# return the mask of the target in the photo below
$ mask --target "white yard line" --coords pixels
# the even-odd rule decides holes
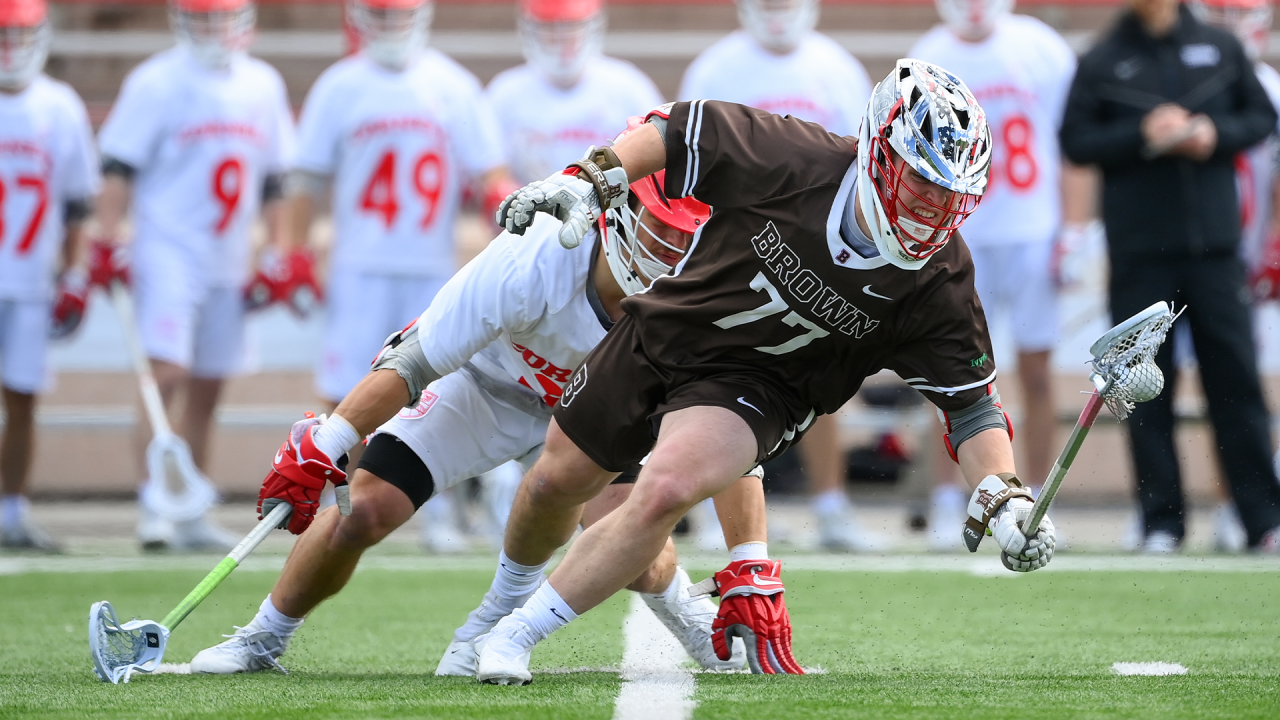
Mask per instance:
[[[1153,662],[1117,662],[1112,665],[1112,671],[1119,675],[1128,676],[1155,676],[1186,675],[1189,669],[1178,663]]]
[[[614,720],[652,720],[656,718],[679,720],[691,718],[696,704],[693,699],[695,682],[692,670],[684,666],[688,656],[679,642],[652,613],[637,594],[631,593],[630,609],[624,621],[624,653],[622,663],[623,684],[615,705]]]

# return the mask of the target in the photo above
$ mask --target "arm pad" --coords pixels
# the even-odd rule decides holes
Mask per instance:
[[[394,369],[407,384],[411,400],[404,406],[411,408],[417,405],[425,388],[432,382],[443,377],[430,364],[420,346],[418,335],[418,325],[420,321],[416,320],[406,328],[390,336],[387,340],[382,350],[372,363],[371,371],[383,369]]]
[[[980,432],[994,428],[1004,428],[1012,441],[1013,435],[1012,423],[1002,408],[998,391],[993,383],[988,386],[988,393],[967,408],[951,413],[938,410],[939,418],[945,428],[944,440],[948,451],[953,460],[959,462],[956,453],[961,444]]]

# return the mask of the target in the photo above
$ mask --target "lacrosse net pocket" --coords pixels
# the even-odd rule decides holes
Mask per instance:
[[[1108,408],[1120,420],[1126,419],[1138,403],[1151,400],[1160,393],[1164,385],[1163,374],[1155,362],[1155,356],[1173,323],[1181,313],[1173,313],[1166,302],[1158,302],[1104,334],[1090,349],[1092,356],[1092,378]]]
[[[157,622],[146,620],[133,620],[121,626],[110,603],[106,601],[99,601],[92,606],[89,619],[89,639],[95,674],[102,680],[116,684],[128,681],[134,672],[150,673],[157,669],[164,652],[169,632]]]

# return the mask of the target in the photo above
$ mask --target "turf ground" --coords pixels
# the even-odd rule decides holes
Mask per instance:
[[[994,556],[945,560],[898,558],[835,560],[813,556],[793,557],[786,574],[797,658],[819,672],[803,677],[695,674],[693,718],[938,717],[1038,718],[1280,717],[1280,564],[1251,560],[1178,560],[1168,564],[1146,562],[1133,571],[1129,559],[1066,554],[1047,571],[1016,577],[1001,570]],[[622,687],[623,623],[630,601],[619,596],[546,641],[534,655],[535,682],[524,688],[482,686],[468,679],[432,677],[431,672],[453,629],[488,586],[487,560],[452,562],[449,570],[433,570],[430,559],[385,557],[358,573],[347,590],[312,614],[283,661],[292,672],[218,678],[172,674],[137,677],[127,685],[111,686],[95,680],[87,653],[86,618],[90,602],[109,598],[121,616],[160,618],[204,575],[205,561],[162,562],[147,570],[111,571],[112,560],[59,560],[0,568],[0,638],[0,717],[299,717],[611,718]],[[250,618],[275,578],[278,559],[238,570],[174,632],[164,659],[178,664]],[[1187,675],[1125,678],[1112,671],[1113,662],[1180,662]]]

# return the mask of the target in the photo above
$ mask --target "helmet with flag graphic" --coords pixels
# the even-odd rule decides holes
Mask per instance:
[[[541,72],[556,86],[567,89],[577,84],[590,61],[601,54],[604,40],[605,20],[602,0],[521,0],[518,27],[526,59]]]
[[[932,254],[941,249],[978,204],[986,188],[991,157],[991,136],[984,112],[962,81],[942,68],[916,59],[900,59],[891,73],[874,88],[862,123],[858,151],[857,201],[879,251],[891,264],[904,269],[920,269]]]
[[[179,43],[188,48],[197,62],[210,69],[224,69],[230,66],[233,57],[237,54],[246,52],[252,42],[256,20],[256,10],[252,0],[169,0],[169,14],[170,22]]]
[[[435,4],[429,0],[350,0],[347,4],[347,18],[353,30],[360,50],[376,63],[396,72],[405,69],[417,53],[426,46]]]
[[[1230,31],[1237,36],[1251,59],[1256,62],[1261,58],[1266,49],[1273,14],[1271,0],[1189,0],[1188,6],[1201,22]]]
[[[781,54],[789,53],[797,48],[804,36],[816,27],[819,13],[819,0],[737,0],[736,4],[740,23],[752,38],[767,50]]]
[[[0,90],[15,92],[25,89],[43,69],[48,53],[51,33],[48,21],[47,7],[44,0],[0,0]]]
[[[982,40],[992,33],[999,18],[1012,12],[1015,0],[936,0],[936,7],[945,25],[960,38],[972,41]]]

